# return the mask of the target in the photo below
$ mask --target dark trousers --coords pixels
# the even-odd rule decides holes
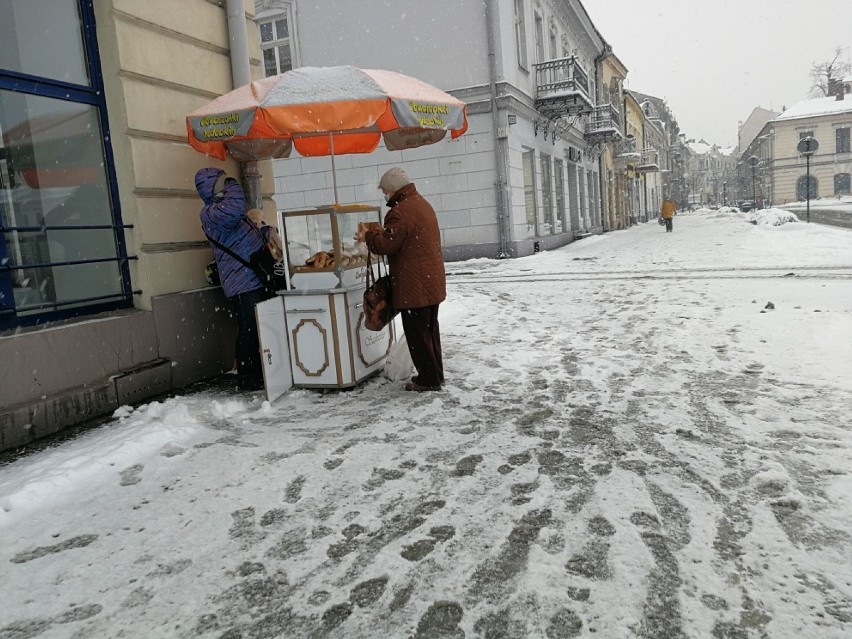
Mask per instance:
[[[673,229],[673,219],[671,218],[666,218],[664,219],[665,223],[666,232],[671,232]]]
[[[438,316],[438,304],[430,306],[412,309],[404,309],[400,312],[404,332],[413,363],[418,373],[418,384],[426,386],[439,386],[444,380]]]
[[[269,294],[263,289],[256,289],[230,298],[238,327],[238,331],[235,344],[235,355],[237,363],[237,373],[241,381],[256,381],[262,378],[259,340],[254,309],[255,305],[269,298]]]

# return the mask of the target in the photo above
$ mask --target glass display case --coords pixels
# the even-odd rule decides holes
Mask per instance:
[[[356,243],[353,238],[360,223],[381,223],[381,211],[377,206],[345,205],[278,213],[278,226],[284,243],[287,262],[288,286],[273,299],[258,305],[257,315],[267,396],[271,400],[284,388],[291,386],[314,388],[344,388],[351,387],[382,369],[395,337],[393,322],[381,331],[368,331],[364,325],[363,300],[366,285],[367,251],[364,243]]]
[[[279,229],[283,227],[291,288],[306,290],[317,288],[345,287],[354,283],[353,276],[367,264],[367,253],[365,244],[353,242],[359,223],[381,223],[381,213],[379,207],[360,205],[323,207],[307,210],[280,212]]]

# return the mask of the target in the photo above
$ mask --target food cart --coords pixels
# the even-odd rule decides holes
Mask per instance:
[[[277,297],[256,306],[267,395],[271,401],[290,386],[310,388],[350,388],[382,369],[395,337],[393,323],[378,332],[365,329],[362,309],[366,278],[367,260],[366,246],[353,240],[359,222],[382,222],[379,207],[364,205],[334,205],[305,210],[279,212],[279,225],[285,245],[287,289],[279,291]]]
[[[380,369],[394,340],[393,327],[377,333],[364,330],[360,305],[365,287],[366,264],[342,260],[358,248],[348,246],[359,221],[380,221],[379,209],[359,205],[339,206],[334,155],[372,153],[382,140],[387,151],[398,151],[458,138],[468,129],[465,102],[417,79],[391,71],[341,66],[337,67],[303,67],[245,84],[196,109],[186,117],[187,141],[197,151],[224,161],[229,156],[240,162],[289,157],[294,148],[303,157],[330,156],[335,205],[314,210],[279,213],[279,229],[288,234],[287,247],[289,287],[256,307],[267,395],[271,402],[292,385],[322,388],[347,388]],[[252,205],[262,209],[258,181],[250,190]],[[334,261],[330,266],[326,258],[308,262],[319,253],[334,253]]]

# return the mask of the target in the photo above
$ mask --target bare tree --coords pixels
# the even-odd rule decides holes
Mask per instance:
[[[837,46],[832,60],[819,63],[813,63],[810,73],[813,83],[810,92],[811,97],[826,97],[832,95],[831,86],[833,81],[842,81],[848,77],[852,71],[852,67],[847,59],[844,59],[843,49]]]

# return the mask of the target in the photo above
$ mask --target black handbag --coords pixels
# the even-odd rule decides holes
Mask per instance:
[[[273,293],[286,287],[285,267],[283,263],[275,259],[266,243],[262,247],[250,256],[249,263],[252,268],[270,292]]]
[[[205,268],[205,276],[208,283],[213,286],[220,286],[221,283],[218,270],[218,266],[215,259],[207,264]]]
[[[376,279],[372,265],[372,254],[368,251],[366,275],[366,288],[363,298],[364,327],[371,331],[381,331],[390,323],[397,313],[393,306],[392,299],[391,279],[389,274],[382,274],[382,261],[379,262],[379,273],[380,277]]]

